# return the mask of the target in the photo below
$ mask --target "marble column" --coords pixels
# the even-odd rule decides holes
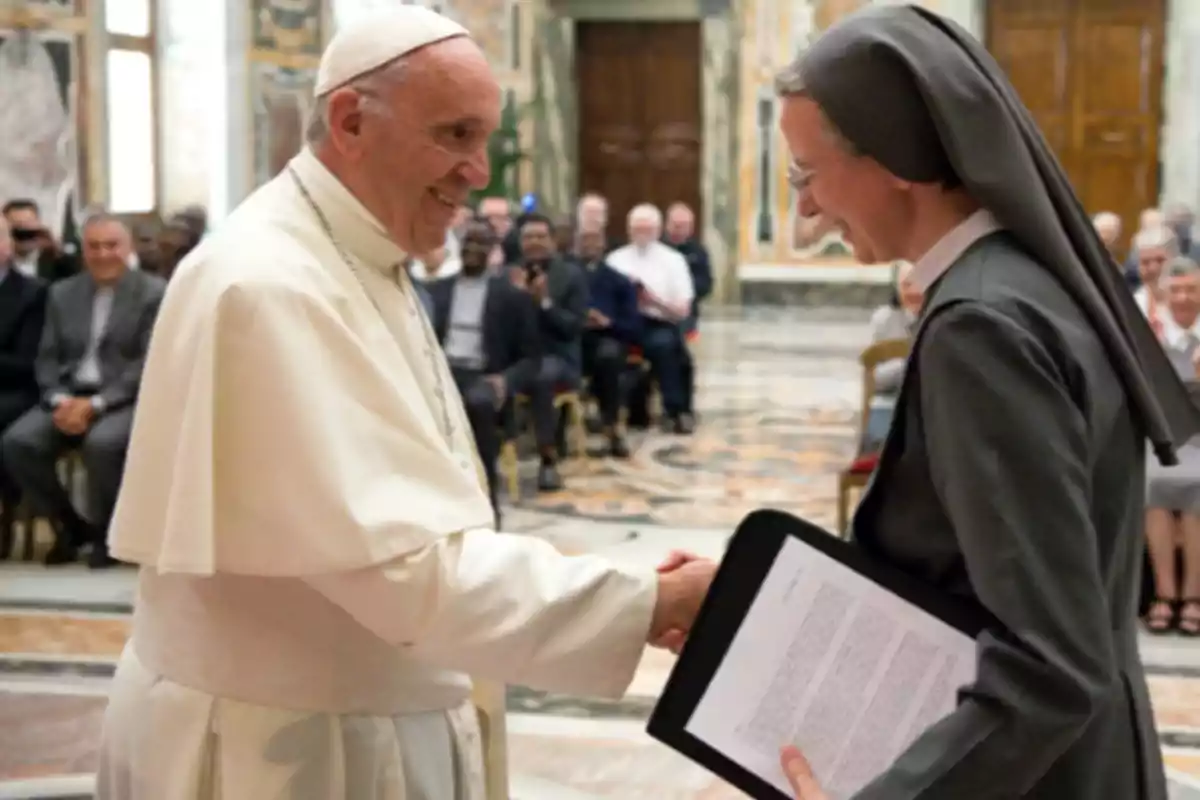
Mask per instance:
[[[545,0],[536,0],[533,10],[532,76],[533,96],[528,112],[532,118],[532,136],[527,148],[531,158],[532,184],[539,193],[545,206],[560,212],[573,212],[577,193],[578,106],[574,77],[574,19],[554,13]]]
[[[703,139],[701,187],[702,191],[704,244],[709,250],[714,280],[713,298],[719,302],[734,302],[740,298],[736,268],[738,211],[738,135],[737,117],[740,83],[739,43],[741,39],[738,17],[731,5],[726,13],[705,17],[702,22],[702,95]]]
[[[1200,4],[1192,0],[1168,0],[1165,65],[1166,80],[1164,90],[1160,159],[1162,168],[1161,200],[1164,204],[1176,202],[1186,203],[1195,210],[1200,210]]]

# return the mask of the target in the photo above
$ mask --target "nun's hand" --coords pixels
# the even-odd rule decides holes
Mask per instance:
[[[801,752],[793,746],[788,745],[781,750],[781,765],[795,795],[796,800],[828,800],[827,796],[817,782],[813,774],[811,767]]]

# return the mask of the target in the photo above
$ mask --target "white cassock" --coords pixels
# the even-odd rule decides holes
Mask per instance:
[[[132,636],[117,669],[105,722],[96,797],[114,800],[475,800],[485,793],[479,728],[469,676],[572,693],[618,697],[630,683],[646,638],[656,597],[654,570],[622,570],[594,557],[565,557],[541,540],[495,533],[469,426],[446,365],[400,265],[404,257],[373,218],[309,151],[295,157],[290,167],[328,221],[332,240],[288,169],[257,192],[175,272],[149,350],[120,499],[109,536],[113,556],[141,564]]]

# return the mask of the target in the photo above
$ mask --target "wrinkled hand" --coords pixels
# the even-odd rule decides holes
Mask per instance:
[[[509,279],[512,284],[518,288],[523,289],[527,289],[528,279],[528,274],[524,267],[510,265],[507,269]]]
[[[674,551],[659,567],[659,588],[658,599],[648,641],[652,646],[666,648],[677,654],[684,644],[717,570],[717,564],[713,561],[680,551]]]
[[[795,795],[796,800],[828,800],[827,796],[818,783],[807,760],[797,748],[789,745],[781,749],[781,765]]]

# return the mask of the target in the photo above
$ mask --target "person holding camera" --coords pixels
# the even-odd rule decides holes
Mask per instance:
[[[12,262],[15,269],[28,277],[36,277],[48,283],[53,283],[76,274],[80,270],[77,258],[66,252],[41,220],[39,207],[35,201],[21,198],[9,201],[4,205],[2,212],[9,229],[13,244]]]
[[[559,419],[554,406],[555,392],[578,387],[582,373],[582,339],[588,308],[588,290],[585,276],[576,265],[563,261],[557,251],[553,224],[549,218],[539,213],[528,213],[522,220],[519,231],[522,260],[519,266],[509,269],[513,282],[528,293],[537,307],[542,358],[538,370],[530,373],[516,391],[528,396],[541,463],[538,475],[539,491],[558,491],[563,485],[557,468]]]

